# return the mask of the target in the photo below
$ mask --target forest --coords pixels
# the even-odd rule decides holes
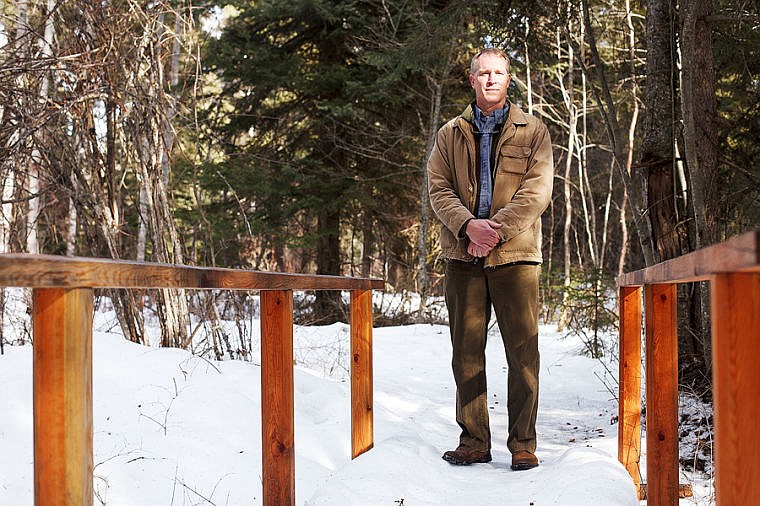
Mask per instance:
[[[0,6],[0,251],[71,255],[219,267],[383,278],[388,292],[420,296],[421,308],[405,314],[376,315],[376,325],[432,321],[424,301],[442,293],[437,224],[427,196],[426,164],[437,129],[474,99],[467,79],[470,59],[484,44],[502,48],[510,55],[512,79],[509,100],[546,122],[553,140],[555,168],[553,200],[544,216],[543,319],[569,331],[584,331],[590,356],[614,352],[596,333],[616,327],[615,275],[681,255],[759,226],[760,216],[760,4],[750,0],[480,0],[463,2],[440,0],[231,0],[225,3],[157,0],[3,0]],[[142,343],[146,307],[159,316],[163,346],[186,347],[194,335],[190,314],[213,320],[225,314],[244,318],[245,300],[228,295],[167,290],[140,294],[116,290],[108,292],[126,336]],[[705,286],[698,284],[681,289],[679,342],[682,380],[709,398],[710,342]],[[320,292],[304,300],[300,319],[327,324],[347,318],[338,293]],[[217,358],[226,354],[221,338],[213,337]],[[234,355],[246,356],[242,338]]]

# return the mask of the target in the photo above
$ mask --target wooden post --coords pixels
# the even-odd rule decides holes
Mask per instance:
[[[352,290],[351,295],[351,354],[352,358],[351,367],[351,408],[352,430],[352,459],[373,448],[373,381],[372,358],[372,290]]]
[[[267,506],[295,505],[294,402],[293,345],[293,299],[291,290],[260,291],[261,321],[262,440],[262,458],[263,504]]]
[[[641,287],[620,287],[619,293],[620,331],[619,344],[620,348],[619,359],[619,406],[618,429],[618,457],[631,476],[638,492],[641,482],[640,464],[641,444],[641,375],[642,291]]]
[[[715,480],[716,504],[728,506],[746,506],[757,503],[760,492],[760,435],[757,430],[760,417],[760,369],[756,363],[760,352],[760,273],[733,273],[716,275],[711,283],[714,422],[715,432]]]
[[[34,472],[35,506],[91,506],[93,501],[92,346],[93,290],[84,288],[71,289],[33,289],[33,400],[34,422]]]
[[[645,286],[646,384],[647,495],[649,506],[677,506],[679,495],[678,470],[678,395],[677,384],[678,380],[677,359],[678,350],[677,339],[677,292],[675,284],[654,284]]]

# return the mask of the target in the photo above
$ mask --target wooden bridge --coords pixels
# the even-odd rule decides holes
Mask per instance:
[[[293,290],[346,290],[351,292],[351,373],[352,457],[358,456],[373,446],[372,327],[372,289],[383,289],[382,280],[264,272],[39,255],[0,255],[0,285],[33,288],[34,374],[34,491],[36,505],[92,506],[93,502],[92,335],[94,288],[174,288],[260,291],[261,302],[262,376],[262,447],[263,501],[266,506],[295,504],[295,477],[293,379]],[[760,369],[754,364],[760,349],[760,229],[711,247],[622,276],[618,281],[620,312],[620,367],[619,458],[641,491],[639,466],[641,451],[641,370],[642,298],[644,319],[647,411],[647,499],[654,506],[678,504],[677,283],[710,281],[711,299],[715,442],[714,450],[716,503],[723,506],[755,505],[760,494],[760,436],[756,427],[760,416]]]
[[[34,338],[33,368],[34,444],[34,504],[42,506],[91,506],[93,502],[92,330],[94,288],[173,288],[259,291],[261,307],[262,459],[263,503],[268,506],[295,505],[293,334],[293,290],[350,290],[352,458],[368,451],[373,445],[372,312],[372,289],[383,289],[382,279],[275,273],[43,255],[0,254],[0,285],[33,288],[32,314]]]
[[[678,505],[678,383],[677,284],[709,280],[712,331],[715,497],[719,506],[746,506],[758,504],[760,497],[760,369],[756,362],[760,352],[760,229],[716,245],[637,271],[625,274],[619,279],[620,335],[619,460],[625,465],[639,489],[645,490],[649,505],[656,506]],[[646,381],[647,483],[644,489],[639,470],[641,447],[641,367],[642,293],[644,302],[645,356]]]

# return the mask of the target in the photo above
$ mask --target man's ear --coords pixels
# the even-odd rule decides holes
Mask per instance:
[[[471,74],[469,76],[469,80],[470,84],[473,89],[475,88],[475,76]]]

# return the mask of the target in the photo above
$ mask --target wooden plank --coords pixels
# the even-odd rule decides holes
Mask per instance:
[[[33,327],[34,335],[33,358],[34,467],[35,506],[91,506],[93,502],[92,339],[93,295],[92,289],[38,289],[33,291]]]
[[[372,292],[369,290],[351,291],[351,354],[352,358],[351,367],[351,407],[352,429],[352,459],[373,448],[373,383],[372,340]]]
[[[645,310],[646,406],[647,478],[648,484],[649,506],[678,506],[678,380],[677,309],[677,296],[676,285],[659,284],[644,286]]]
[[[261,291],[260,298],[261,311],[262,413],[262,460],[263,504],[267,506],[295,505],[294,402],[293,343],[293,300],[292,291]]]
[[[638,287],[620,287],[619,294],[620,328],[619,379],[618,455],[619,460],[630,474],[637,489],[641,483],[640,463],[641,445],[641,370],[642,304],[642,289]]]
[[[41,288],[66,287],[121,288],[179,288],[247,290],[331,290],[382,289],[384,285],[381,279],[355,278],[336,276],[251,271],[232,269],[195,267],[167,264],[136,262],[94,258],[68,257],[49,255],[3,254],[0,258],[0,286],[36,287]]]
[[[760,272],[760,229],[732,238],[725,242],[704,248],[677,258],[665,261],[647,268],[625,274],[619,277],[617,282],[619,286],[641,286],[645,284],[666,283],[681,283],[707,280],[713,273],[740,272]]]
[[[760,369],[757,364],[757,358],[760,354],[760,274],[722,274],[714,277],[711,283],[714,421],[715,435],[714,458],[716,473],[715,481],[716,501],[718,505],[735,506],[756,505],[760,496],[760,435],[757,431],[760,418]]]

